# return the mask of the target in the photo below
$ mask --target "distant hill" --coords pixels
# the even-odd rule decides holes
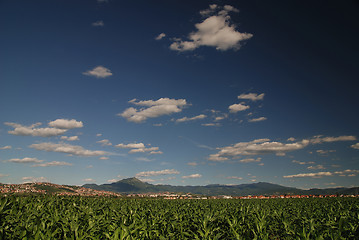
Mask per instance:
[[[305,190],[268,183],[262,182],[249,184],[231,185],[223,185],[215,184],[203,186],[182,186],[160,185],[155,185],[143,182],[136,178],[127,178],[114,183],[98,185],[96,184],[85,184],[83,187],[99,190],[111,191],[121,193],[148,193],[152,192],[154,193],[163,192],[186,193],[214,196],[223,195],[239,196],[256,195],[286,195],[309,194],[313,195],[340,194],[344,194],[349,195],[354,194],[358,194],[359,188],[341,188],[315,189]]]

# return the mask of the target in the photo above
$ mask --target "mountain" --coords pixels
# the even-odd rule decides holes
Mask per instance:
[[[98,184],[86,184],[82,187],[98,190],[110,191],[114,192],[123,193],[153,193],[164,192],[187,193],[215,196],[220,195],[242,196],[251,195],[281,195],[286,194],[290,195],[299,194],[305,194],[305,190],[268,183],[262,182],[250,184],[230,185],[223,185],[215,184],[204,186],[182,186],[160,185],[155,185],[143,182],[136,178],[127,178],[114,183],[108,184],[96,185]]]

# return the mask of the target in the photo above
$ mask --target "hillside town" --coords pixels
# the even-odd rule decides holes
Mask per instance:
[[[77,186],[60,185],[51,183],[43,182],[38,182],[34,183],[14,184],[0,184],[0,195],[6,196],[16,194],[16,195],[27,194],[42,194],[46,195],[69,196],[93,196],[116,197],[139,198],[150,198],[173,199],[263,199],[286,198],[316,198],[339,197],[359,197],[359,195],[333,195],[335,194],[327,195],[272,195],[268,196],[262,195],[257,196],[253,195],[243,196],[231,196],[227,195],[211,196],[203,196],[201,195],[188,193],[182,194],[168,192],[158,193],[147,193],[125,194],[115,193],[117,192],[95,190],[93,189]]]

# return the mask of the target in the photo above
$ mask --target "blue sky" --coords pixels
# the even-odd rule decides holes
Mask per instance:
[[[81,185],[87,183],[103,184],[134,176],[153,184],[163,183],[175,185],[237,184],[259,182],[268,182],[301,188],[357,186],[359,178],[358,83],[358,4],[354,1],[278,1],[274,3],[266,1],[122,1],[118,0],[54,1],[19,1],[2,0],[0,4],[0,182],[11,183],[46,181],[61,184]]]

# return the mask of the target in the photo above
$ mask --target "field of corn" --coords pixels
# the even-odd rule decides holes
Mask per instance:
[[[0,239],[164,239],[326,239],[359,239],[359,198],[295,199],[237,200],[172,200],[150,199],[130,199],[106,198],[42,196],[14,197],[0,197]]]

